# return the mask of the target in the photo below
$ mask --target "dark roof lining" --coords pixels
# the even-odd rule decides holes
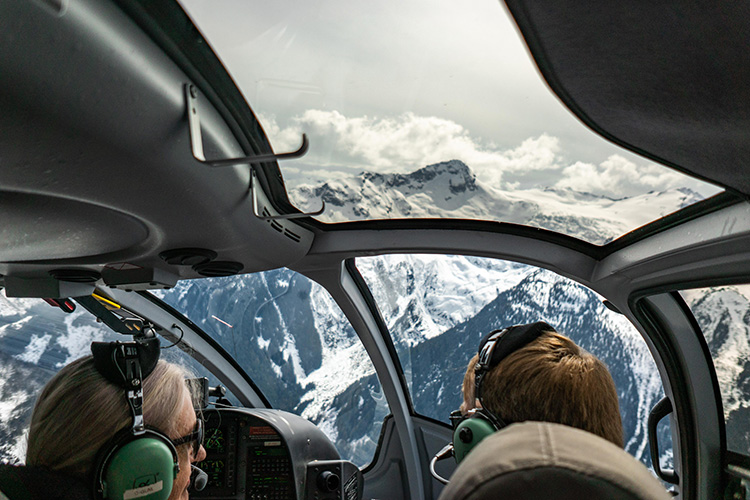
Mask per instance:
[[[750,30],[746,22],[750,17],[750,4],[724,2],[720,4],[705,2],[690,4],[682,2],[608,3],[592,8],[587,3],[546,0],[507,0],[506,4],[516,21],[542,74],[553,91],[590,128],[614,143],[688,174],[746,194],[750,194],[750,179],[737,166],[750,162],[750,88],[745,84],[750,78]]]
[[[260,123],[229,74],[208,43],[176,0],[116,0],[120,7],[193,81],[222,116],[247,154],[272,152],[272,148]],[[276,162],[265,162],[259,165],[259,178],[265,192],[269,194],[274,207],[281,213],[295,213],[299,212],[289,201],[280,170]]]
[[[315,220],[313,226],[324,231],[386,230],[416,230],[420,229],[437,230],[457,230],[498,233],[515,235],[537,239],[573,249],[585,255],[598,259],[604,255],[601,250],[604,248],[564,234],[536,227],[496,221],[472,219],[438,219],[414,218],[412,219],[399,219],[369,220],[335,223],[325,223]]]

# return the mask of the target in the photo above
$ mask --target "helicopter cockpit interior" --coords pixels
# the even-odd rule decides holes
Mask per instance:
[[[149,331],[161,340],[160,357],[189,370],[201,395],[204,487],[191,489],[189,497],[212,499],[437,499],[458,465],[445,446],[454,439],[450,415],[462,403],[461,380],[482,338],[493,330],[544,320],[603,361],[613,376],[619,400],[625,451],[650,470],[673,497],[683,499],[747,498],[750,487],[750,250],[750,86],[750,7],[744,4],[625,3],[591,6],[575,2],[470,0],[439,5],[425,0],[385,3],[333,0],[260,2],[240,0],[13,0],[0,3],[0,463],[24,464],[28,423],[38,392],[60,368],[90,353],[91,342],[125,341]]]

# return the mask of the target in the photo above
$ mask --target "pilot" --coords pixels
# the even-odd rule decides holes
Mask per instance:
[[[463,383],[463,401],[460,412],[466,415],[473,408],[482,407],[498,427],[525,421],[538,421],[564,424],[591,432],[623,448],[623,433],[617,393],[611,374],[600,360],[543,322],[526,325],[521,325],[487,335],[480,345],[479,354],[470,359]],[[490,348],[490,357],[477,369],[477,365],[484,349]],[[481,378],[481,396],[474,393],[477,377]]]
[[[118,433],[128,432],[134,420],[122,389],[104,378],[96,368],[92,355],[68,364],[50,380],[41,392],[33,411],[28,438],[26,464],[58,472],[83,481],[89,493],[104,451]],[[188,488],[191,481],[191,464],[203,460],[207,454],[201,443],[202,427],[196,416],[184,369],[177,365],[160,360],[143,380],[143,419],[148,429],[155,429],[171,443],[168,461],[177,460],[180,470],[173,476],[176,467],[170,462],[168,468],[173,477],[157,485],[173,484],[167,500],[189,499]],[[130,495],[143,496],[147,489],[131,490]],[[145,488],[156,488],[151,484]]]

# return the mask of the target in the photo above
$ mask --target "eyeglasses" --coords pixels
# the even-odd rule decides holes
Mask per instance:
[[[204,425],[202,419],[198,417],[193,431],[185,436],[172,440],[173,445],[176,447],[186,443],[192,442],[192,448],[193,456],[197,456],[204,437]]]

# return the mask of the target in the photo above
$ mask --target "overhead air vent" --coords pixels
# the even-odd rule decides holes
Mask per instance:
[[[267,221],[272,228],[281,233],[296,243],[299,243],[301,240],[301,236],[288,229],[283,226],[278,221],[268,218]],[[263,217],[271,217],[271,215],[267,208],[264,205],[261,213]]]
[[[97,281],[101,278],[101,274],[96,271],[85,269],[56,269],[49,272],[50,275],[54,278],[61,281],[79,283],[93,283]]]
[[[238,274],[244,267],[242,263],[230,261],[216,261],[193,266],[193,269],[199,274],[206,277],[224,277]]]
[[[285,228],[284,231],[284,235],[296,242],[300,242],[301,238],[299,235]]]
[[[217,257],[217,253],[214,251],[206,249],[192,248],[183,248],[181,249],[168,250],[159,254],[159,257],[169,264],[174,265],[196,266],[208,263]]]

